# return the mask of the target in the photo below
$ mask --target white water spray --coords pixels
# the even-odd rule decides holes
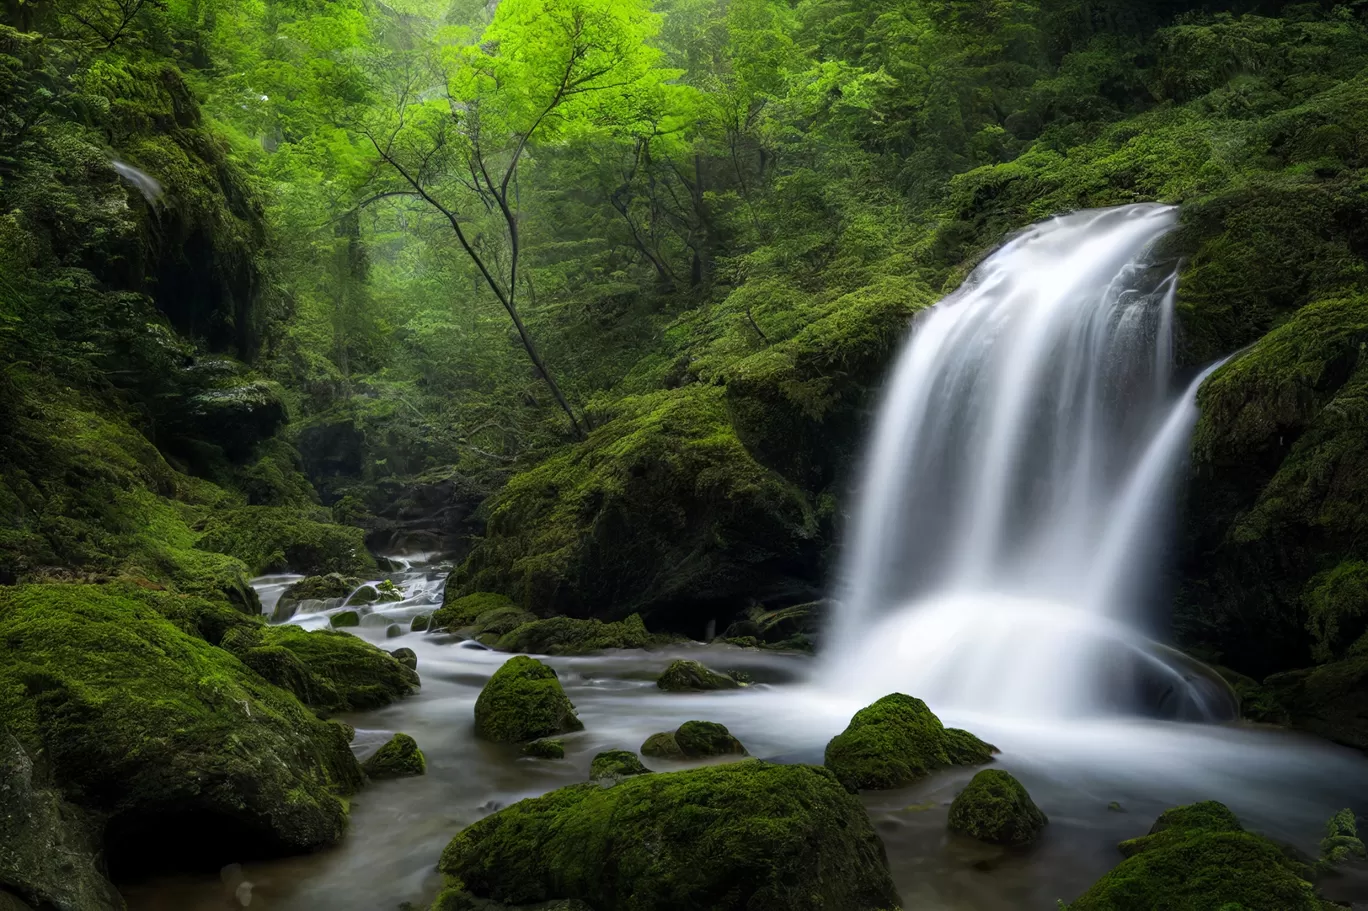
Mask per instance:
[[[985,261],[960,290],[920,316],[891,378],[859,488],[853,536],[844,564],[827,677],[841,691],[871,698],[899,689],[951,710],[1019,716],[1058,716],[1143,707],[1196,717],[1219,713],[1220,692],[1192,664],[1149,641],[1136,628],[1173,492],[1173,481],[1196,418],[1195,395],[1205,372],[1183,390],[1173,389],[1173,308],[1177,276],[1155,268],[1149,257],[1152,246],[1176,222],[1176,210],[1157,204],[1065,215],[1027,230]]]

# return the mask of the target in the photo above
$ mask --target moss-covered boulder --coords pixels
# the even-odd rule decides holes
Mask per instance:
[[[486,532],[453,583],[459,592],[494,591],[508,593],[538,614],[619,619],[639,612],[652,628],[702,628],[708,618],[697,613],[701,606],[728,604],[776,586],[776,580],[809,575],[815,559],[817,525],[812,506],[800,489],[755,461],[731,426],[723,389],[706,383],[618,401],[614,418],[594,429],[585,442],[560,450],[538,466],[514,476],[493,501]]]
[[[302,702],[323,713],[366,710],[385,706],[409,694],[421,682],[414,669],[392,655],[355,636],[331,630],[307,631],[291,625],[238,629],[222,641],[222,646],[271,682],[294,693]]]
[[[847,728],[827,744],[824,762],[848,788],[856,789],[888,789],[906,786],[924,777],[934,770],[954,764],[979,764],[990,760],[996,749],[968,733],[954,729],[947,730],[922,700],[901,694],[890,694],[855,714]]]
[[[91,911],[122,911],[124,904],[102,872],[98,821],[63,800],[57,792],[35,783],[33,763],[15,737],[0,732],[0,908],[8,908],[5,896],[15,896],[32,907]]]
[[[1368,656],[1357,656],[1317,667],[1270,675],[1261,685],[1247,679],[1236,677],[1236,688],[1240,696],[1243,715],[1252,720],[1289,726],[1361,750],[1368,750]]]
[[[407,648],[399,648],[391,651],[390,653],[399,663],[408,668],[416,671],[418,662],[417,654],[413,649]],[[394,624],[388,629],[395,629]]]
[[[341,574],[373,577],[377,567],[364,542],[364,532],[358,528],[332,524],[326,511],[311,512],[297,508],[250,506],[217,511],[210,516],[196,545],[201,549],[233,556],[243,561],[255,573],[291,571],[314,575]]]
[[[397,733],[361,765],[363,770],[371,779],[383,779],[418,776],[426,773],[426,760],[414,739],[407,734]]]
[[[661,759],[674,759],[681,760],[686,758],[675,737],[674,732],[661,732],[650,735],[643,743],[639,751],[644,756]]]
[[[646,647],[654,641],[638,614],[621,621],[603,622],[598,620],[557,617],[531,621],[520,625],[499,638],[496,646],[498,650],[553,655],[585,654],[611,649],[633,649]]]
[[[598,753],[591,762],[590,777],[593,781],[610,783],[625,778],[638,775],[649,774],[651,770],[646,768],[635,753],[623,750],[611,750]]]
[[[668,692],[705,691],[735,689],[741,686],[734,678],[711,670],[701,663],[696,661],[681,659],[671,663],[657,680],[657,687]]]
[[[410,626],[410,632],[424,632],[428,630],[431,623],[431,615],[421,614],[412,619]]]
[[[287,692],[263,680],[228,652],[186,634],[146,605],[101,585],[0,586],[0,640],[5,643],[6,660],[0,663],[0,725],[14,735],[31,755],[41,754],[54,783],[69,801],[109,818],[106,841],[114,874],[149,863],[177,866],[231,862],[244,856],[308,851],[337,841],[346,826],[346,807],[340,795],[353,791],[363,779],[341,726],[318,719]]]
[[[1160,816],[1148,835],[1121,844],[1126,859],[1068,906],[1068,911],[1132,911],[1155,908],[1232,909],[1247,911],[1322,911],[1326,907],[1317,897],[1310,880],[1311,870],[1267,838],[1244,831],[1235,816],[1220,803],[1208,802],[1170,810]]]
[[[1332,869],[1354,859],[1362,859],[1368,856],[1368,850],[1359,836],[1356,816],[1351,809],[1346,808],[1332,815],[1326,826],[1325,835],[1320,842],[1317,866],[1320,870]]]
[[[522,742],[583,729],[583,725],[552,668],[535,659],[524,656],[515,656],[504,663],[483,688],[475,704],[475,729],[478,736],[496,742]]]
[[[950,831],[992,844],[1009,845],[1025,845],[1035,840],[1048,821],[1025,789],[1015,777],[1002,770],[984,770],[977,773],[967,786],[956,796],[949,811],[948,826]]]
[[[455,837],[443,853],[439,868],[477,896],[513,905],[578,898],[599,911],[651,908],[660,911],[873,911],[898,907],[898,896],[887,870],[884,850],[861,805],[825,769],[748,762],[674,773],[631,776],[606,789],[594,784],[577,785],[515,804],[471,826]]]
[[[282,593],[281,602],[289,601],[296,602],[310,600],[325,600],[345,598],[359,586],[362,580],[354,576],[347,576],[340,573],[330,573],[325,575],[309,576],[293,584]]]
[[[338,629],[357,627],[360,625],[360,614],[358,611],[349,609],[338,612],[332,615],[329,621],[332,627]]]
[[[371,605],[378,601],[380,597],[379,593],[375,587],[370,585],[363,585],[353,592],[346,602],[346,606],[350,607]]]
[[[457,630],[474,626],[480,616],[502,608],[514,608],[518,607],[506,595],[486,592],[476,592],[462,596],[453,593],[450,576],[448,578],[443,605],[431,615],[431,626],[436,629]]]
[[[552,738],[542,738],[523,745],[521,751],[524,755],[535,758],[554,760],[563,759],[566,755],[563,740]]]

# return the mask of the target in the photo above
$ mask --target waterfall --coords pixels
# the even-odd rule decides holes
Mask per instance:
[[[1151,260],[1152,247],[1177,221],[1172,206],[1137,205],[1065,215],[1027,229],[982,263],[960,290],[918,316],[889,381],[857,489],[855,511],[841,573],[825,675],[832,686],[872,697],[898,689],[950,708],[1022,716],[1055,716],[1144,709],[1198,717],[1218,712],[1199,669],[1140,633],[1175,485],[1196,416],[1195,394],[1205,374],[1175,389],[1172,333],[1177,277]]]

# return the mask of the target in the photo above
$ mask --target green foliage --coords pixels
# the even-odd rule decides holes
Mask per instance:
[[[223,831],[203,843],[208,854],[220,839],[247,838],[252,842],[218,846],[217,850],[309,850],[337,841],[345,827],[346,807],[337,795],[353,792],[362,778],[339,726],[318,720],[291,696],[250,672],[230,654],[183,632],[142,601],[117,587],[84,585],[30,585],[0,589],[0,637],[8,658],[0,670],[0,723],[32,752],[41,752],[54,780],[67,798],[84,807],[114,816],[113,826],[127,824],[129,837],[155,838],[159,845],[193,833],[175,831],[177,813],[194,808],[219,820]],[[157,832],[157,819],[164,818],[167,829]]]
[[[978,764],[989,761],[996,749],[966,732],[946,729],[922,700],[896,693],[886,696],[856,713],[845,730],[827,744],[824,763],[848,789],[855,791],[861,789],[889,789],[907,786],[935,770],[953,764]]]
[[[1354,858],[1361,858],[1368,856],[1368,852],[1358,834],[1356,817],[1352,810],[1346,808],[1334,814],[1327,822],[1325,835],[1320,844],[1320,855],[1317,865],[1319,869],[1330,869]]]
[[[363,771],[372,779],[382,779],[423,775],[426,771],[426,762],[423,754],[412,737],[398,732],[373,755],[362,764]]]
[[[1253,911],[1319,911],[1324,907],[1308,879],[1311,872],[1272,842],[1259,835],[1243,831],[1235,817],[1221,804],[1209,802],[1163,813],[1149,835],[1122,844],[1127,859],[1066,907],[1071,911],[1138,911],[1160,905],[1177,909],[1217,909],[1236,907]]]
[[[513,904],[577,898],[607,911],[639,908],[780,911],[839,907],[858,911],[894,908],[898,904],[881,845],[860,804],[823,769],[747,762],[681,772],[631,776],[606,789],[594,784],[573,786],[515,804],[473,825],[455,837],[443,853],[439,868],[475,895]]]
[[[1028,844],[1036,839],[1048,821],[1019,781],[1008,773],[1000,770],[984,770],[977,773],[951,804],[948,821],[950,831],[993,844],[1016,845]]]
[[[553,669],[535,659],[523,656],[515,656],[504,663],[483,688],[475,704],[475,732],[482,738],[497,742],[521,742],[583,729],[583,724],[578,718]]]

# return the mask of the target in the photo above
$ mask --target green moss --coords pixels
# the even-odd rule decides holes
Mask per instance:
[[[496,646],[499,650],[552,655],[567,655],[584,654],[611,649],[635,649],[647,647],[654,641],[638,614],[634,614],[624,620],[606,623],[598,620],[557,617],[531,621],[518,626],[501,637]]]
[[[356,590],[346,602],[346,606],[362,606],[372,604],[380,600],[380,595],[376,588],[370,585],[365,585]]]
[[[718,723],[694,720],[683,723],[674,733],[674,739],[684,756],[692,759],[731,755],[746,755],[746,750],[739,740],[732,735],[726,727]]]
[[[1248,911],[1320,911],[1323,907],[1307,877],[1310,871],[1269,840],[1243,830],[1228,809],[1218,803],[1208,802],[1165,812],[1148,835],[1123,844],[1127,858],[1068,907],[1069,911],[1136,911],[1159,907],[1182,909],[1215,909],[1238,908]]]
[[[339,726],[318,720],[288,693],[265,682],[229,653],[181,631],[151,608],[113,587],[84,585],[0,586],[0,636],[7,658],[0,666],[0,723],[31,751],[41,752],[55,783],[72,802],[112,816],[115,830],[162,845],[198,834],[175,831],[176,821],[196,812],[219,817],[226,827],[222,837],[251,839],[230,849],[244,852],[309,850],[338,840],[345,826],[346,808],[337,795],[357,788],[361,776]]]
[[[732,677],[712,671],[699,662],[681,659],[672,662],[657,680],[657,687],[663,690],[675,692],[737,689],[741,685]]]
[[[333,614],[330,620],[330,625],[336,629],[356,627],[360,625],[360,614],[355,610],[344,610]]]
[[[412,670],[416,671],[418,662],[417,655],[412,649],[405,647],[391,650],[390,654],[403,666]],[[397,624],[392,624],[387,630],[387,638],[395,638],[402,634],[402,628]]]
[[[757,463],[733,432],[721,388],[696,385],[618,402],[617,417],[594,430],[583,444],[564,449],[537,467],[514,476],[492,504],[486,535],[457,576],[460,591],[503,591],[539,613],[620,618],[638,612],[650,622],[652,611],[668,611],[683,604],[732,598],[771,578],[807,553],[817,529],[809,503],[800,491]]]
[[[563,741],[551,738],[542,738],[523,745],[522,750],[523,754],[531,757],[552,760],[564,759],[565,751]]]
[[[614,781],[637,775],[649,774],[650,770],[645,767],[635,753],[623,750],[611,750],[596,754],[591,763],[590,780],[599,781],[603,780]]]
[[[293,584],[282,594],[281,601],[296,602],[310,600],[326,600],[344,598],[362,584],[358,577],[344,575],[340,573],[331,573],[326,575],[309,576]]]
[[[421,614],[414,617],[410,624],[410,632],[424,632],[428,630],[432,621],[431,615]]]
[[[351,634],[329,630],[307,631],[292,625],[265,627],[262,632],[265,645],[283,648],[294,654],[310,672],[326,684],[324,692],[330,689],[337,694],[337,702],[314,706],[325,711],[360,711],[382,707],[408,695],[419,683],[419,676],[389,653]]]
[[[565,788],[502,810],[461,832],[444,850],[439,868],[475,895],[515,905],[558,899],[581,899],[600,911],[653,908],[698,911],[797,911],[837,908],[860,911],[895,908],[899,901],[887,870],[883,848],[859,803],[822,769],[748,762],[683,772],[632,776],[607,789],[590,784]]]
[[[363,770],[371,779],[384,779],[424,775],[426,771],[425,757],[413,738],[403,733],[397,733],[361,765]]]
[[[1368,853],[1363,842],[1358,836],[1356,816],[1352,810],[1346,808],[1334,814],[1327,822],[1325,836],[1320,843],[1320,855],[1317,866],[1322,870],[1333,868],[1353,858],[1364,858]]]
[[[246,563],[254,573],[289,570],[315,575],[334,573],[361,575],[372,575],[376,570],[375,562],[365,548],[363,530],[330,524],[324,511],[315,519],[297,509],[269,507],[244,507],[215,513],[208,521],[197,545],[202,549],[234,556]]]
[[[1368,749],[1368,654],[1317,667],[1270,675],[1253,693],[1260,710],[1259,720],[1285,724],[1358,749]]]
[[[911,784],[937,769],[953,764],[977,764],[989,760],[994,749],[966,732],[948,732],[922,700],[901,694],[890,694],[855,714],[847,728],[828,743],[824,763],[850,789],[891,789]]]
[[[441,608],[432,614],[431,623],[432,628],[455,630],[473,626],[481,615],[503,608],[517,608],[506,595],[484,592],[478,592],[459,597],[452,597],[448,581],[447,596]]]
[[[583,728],[553,669],[535,659],[523,656],[515,656],[504,663],[483,688],[475,704],[475,731],[481,738],[498,742],[523,742]]]
[[[977,773],[951,804],[948,821],[950,831],[992,844],[1023,845],[1034,841],[1048,821],[1018,780],[1002,770],[985,770]]]

